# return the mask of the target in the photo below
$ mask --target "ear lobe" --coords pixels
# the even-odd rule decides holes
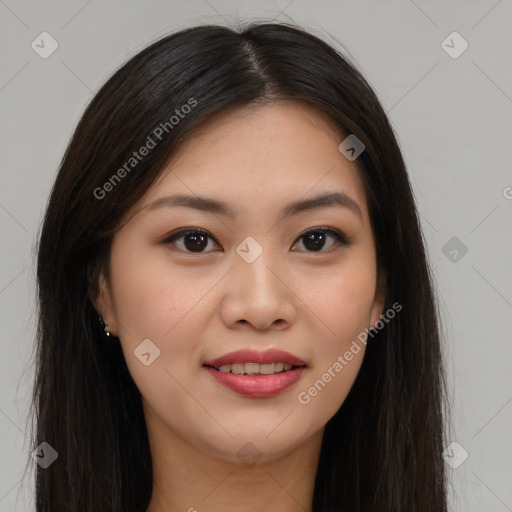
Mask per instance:
[[[110,333],[116,337],[118,332],[116,319],[113,307],[111,295],[108,282],[103,271],[100,271],[96,283],[93,284],[93,296],[89,296],[96,310],[103,320],[105,324],[108,324]]]
[[[373,304],[372,309],[371,316],[371,320],[370,324],[372,328],[375,328],[376,324],[380,319],[381,321],[381,316],[384,312],[384,307],[385,301],[384,297],[376,297]]]

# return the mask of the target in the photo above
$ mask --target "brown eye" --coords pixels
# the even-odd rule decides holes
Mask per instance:
[[[173,234],[161,242],[164,244],[174,244],[181,250],[185,252],[197,253],[210,252],[205,250],[208,246],[210,240],[216,243],[213,237],[206,231],[198,229],[189,230],[181,230]]]
[[[348,240],[342,233],[330,228],[316,228],[301,235],[299,239],[303,240],[303,244],[307,252],[329,252],[338,245],[348,245]],[[323,250],[326,244],[329,239],[333,240],[327,250]]]

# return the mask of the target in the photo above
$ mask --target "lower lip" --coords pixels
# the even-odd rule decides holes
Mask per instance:
[[[306,368],[304,367],[299,367],[282,373],[270,375],[252,375],[244,376],[226,372],[222,372],[210,367],[204,366],[203,368],[219,383],[229,389],[239,394],[256,398],[265,398],[275,396],[289,388],[299,380]]]

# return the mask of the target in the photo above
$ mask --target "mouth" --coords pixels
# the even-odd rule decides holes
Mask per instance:
[[[303,360],[287,352],[275,349],[264,351],[257,351],[243,350],[230,353],[213,360],[204,362],[203,367],[213,378],[216,382],[240,395],[255,398],[267,398],[275,396],[289,388],[299,380],[308,366]]]

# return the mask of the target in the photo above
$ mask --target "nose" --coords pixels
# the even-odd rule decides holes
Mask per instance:
[[[228,274],[226,283],[225,294],[221,306],[221,320],[230,328],[238,328],[242,325],[248,324],[258,330],[273,329],[282,330],[288,328],[295,322],[297,315],[296,302],[297,298],[293,291],[293,283],[288,282],[290,278],[287,272],[275,261],[265,256],[271,251],[264,251],[252,264],[245,261],[237,255],[234,260],[234,267]]]

